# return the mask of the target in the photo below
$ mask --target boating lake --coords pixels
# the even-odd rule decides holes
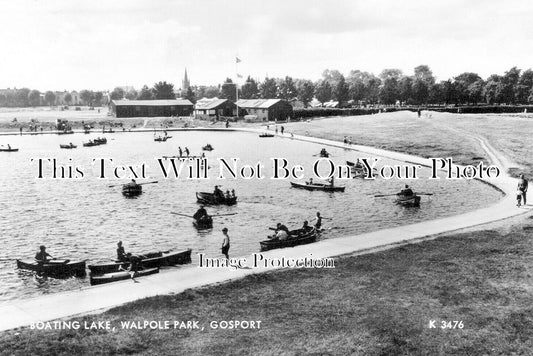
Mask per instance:
[[[127,252],[137,253],[192,248],[193,265],[197,260],[196,253],[203,252],[210,257],[221,257],[222,227],[228,227],[231,240],[230,258],[259,251],[259,242],[272,232],[267,228],[282,222],[291,229],[300,228],[304,220],[311,220],[319,210],[324,217],[334,220],[323,220],[325,230],[319,240],[356,234],[458,214],[487,206],[501,198],[502,194],[482,182],[465,180],[429,180],[429,169],[422,169],[417,180],[380,179],[372,180],[355,179],[336,180],[336,184],[347,187],[345,192],[328,193],[291,188],[290,181],[303,182],[314,175],[312,169],[322,146],[286,138],[259,138],[257,134],[242,132],[188,131],[168,131],[172,138],[164,142],[154,142],[154,134],[149,132],[72,134],[68,135],[1,136],[0,143],[18,148],[20,152],[0,152],[0,231],[4,252],[0,260],[0,302],[88,286],[89,278],[71,278],[64,280],[36,277],[33,273],[16,269],[16,259],[32,259],[42,243],[53,257],[73,260],[86,259],[87,263],[108,262],[114,258],[117,241],[122,240]],[[200,155],[202,146],[209,143],[215,148],[212,152],[206,152],[209,164],[208,179],[164,178],[156,159],[177,154],[178,146],[188,147],[192,155]],[[215,217],[213,229],[199,232],[192,225],[192,219],[170,214],[176,212],[191,215],[198,209],[195,191],[212,192],[215,185],[221,185],[222,190],[235,189],[239,202],[234,206],[206,207],[209,214],[238,213],[227,217]],[[106,161],[105,175],[112,176],[114,167],[145,164],[146,179],[137,179],[138,183],[158,180],[158,184],[143,185],[143,194],[135,199],[122,197],[120,183],[128,183],[129,179],[98,178],[99,163],[92,165],[92,159],[113,159],[113,163]],[[263,164],[262,179],[233,179],[228,171],[224,170],[225,179],[216,179],[221,172],[219,157],[233,164],[232,158],[238,158],[238,166]],[[393,204],[394,197],[374,198],[375,194],[396,193],[405,183],[418,192],[432,192],[434,196],[423,196],[420,208],[408,208]],[[273,179],[272,157],[285,158],[291,166],[303,165],[305,179]],[[326,147],[333,163],[340,165],[369,155],[340,148]],[[55,160],[64,167],[67,177],[71,166],[72,178],[52,178],[51,163],[43,163],[43,178],[39,180],[38,158]],[[94,147],[83,147],[81,143],[97,137],[107,137],[107,144]],[[378,164],[401,165],[407,164],[381,158]],[[71,143],[79,146],[75,150],[60,149],[58,145]],[[326,165],[322,161],[320,171],[324,174]],[[121,175],[126,174],[119,168],[117,172]]]

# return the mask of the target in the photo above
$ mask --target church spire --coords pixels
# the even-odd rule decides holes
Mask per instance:
[[[190,84],[187,73],[187,69],[185,67],[184,77],[182,83],[182,89],[183,91],[187,91],[190,86]]]

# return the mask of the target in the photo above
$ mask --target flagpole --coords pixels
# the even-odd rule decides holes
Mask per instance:
[[[238,78],[238,67],[237,69],[238,63],[238,56],[236,56],[235,61],[235,65],[236,69],[235,73],[236,73],[235,83],[236,87],[236,103],[237,121],[239,118],[239,114],[238,97],[238,82],[237,84]]]

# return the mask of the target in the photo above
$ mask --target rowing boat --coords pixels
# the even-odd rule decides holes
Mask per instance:
[[[291,181],[291,186],[295,188],[303,189],[313,191],[318,190],[330,192],[344,192],[345,188],[346,187],[336,186],[332,186],[329,184],[315,184],[317,183],[309,184],[303,184],[292,182]]]
[[[132,197],[137,196],[142,194],[142,186],[139,184],[133,183],[129,183],[122,186],[122,194],[127,197]]]
[[[208,145],[202,147],[203,150],[206,151],[211,151],[215,149],[209,144],[206,144]]]
[[[213,205],[235,205],[237,202],[237,198],[236,196],[232,197],[224,197],[226,196],[215,197],[214,193],[202,192],[196,192],[197,202],[202,204]]]
[[[193,226],[198,229],[208,229],[213,227],[213,224],[212,217],[208,215],[206,219],[196,220],[198,219],[193,219]]]
[[[274,134],[262,133],[264,134],[260,134],[259,137],[262,138],[271,138],[275,136]]]
[[[318,231],[313,227],[311,230],[304,232],[301,229],[297,230],[293,230],[289,232],[289,237],[284,240],[273,240],[273,239],[262,241],[260,243],[261,251],[265,251],[273,249],[281,248],[292,247],[299,245],[311,243],[316,241],[318,235]]]
[[[23,269],[37,272],[37,273],[53,277],[58,277],[58,278],[71,276],[74,275],[80,277],[86,276],[85,261],[54,260],[52,260],[47,263],[39,263],[35,261],[27,260],[20,260],[16,259],[18,269]]]
[[[154,141],[159,142],[164,142],[171,138],[173,136],[167,136],[161,137],[162,136],[154,138]]]
[[[77,146],[72,144],[67,145],[61,144],[60,143],[60,148],[65,149],[72,149],[77,148]]]
[[[116,281],[127,280],[131,278],[141,277],[157,273],[159,273],[159,268],[151,268],[149,269],[140,270],[135,272],[123,271],[108,273],[102,275],[94,276],[90,275],[90,285],[96,285],[114,282]]]
[[[161,252],[144,254],[140,255],[141,260],[140,264],[144,269],[168,266],[173,266],[183,264],[191,263],[191,249],[186,249],[188,250],[177,252]],[[127,262],[121,262],[117,261],[115,262],[90,265],[88,267],[92,275],[98,275],[117,272],[121,269],[127,269],[131,263]]]
[[[16,152],[20,149],[16,148],[0,148],[0,152]]]
[[[398,196],[398,197],[394,202],[397,204],[408,207],[419,207],[420,203],[421,197],[415,194],[416,195],[408,196]]]

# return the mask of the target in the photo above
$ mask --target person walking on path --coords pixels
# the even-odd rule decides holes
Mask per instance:
[[[284,126],[281,126],[281,133],[283,136],[284,132]]]
[[[526,195],[528,188],[528,182],[526,178],[525,178],[523,174],[520,174],[520,178],[519,180],[517,190],[518,188],[517,195],[517,204],[518,208],[521,204],[521,201],[523,201],[523,205],[526,205],[527,201],[526,199]]]
[[[229,261],[229,254],[228,254],[230,246],[230,239],[228,234],[228,230],[225,226],[222,230],[224,237],[222,245],[222,254],[224,254],[227,260],[228,259]]]

